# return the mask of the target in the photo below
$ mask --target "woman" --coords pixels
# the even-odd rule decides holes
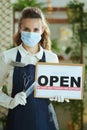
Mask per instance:
[[[28,7],[23,10],[21,14],[21,17],[19,21],[18,31],[14,38],[14,40],[17,46],[9,50],[3,52],[0,57],[0,71],[1,75],[0,80],[0,85],[1,89],[0,94],[0,105],[1,105],[9,109],[7,120],[6,130],[59,130],[55,114],[52,106],[50,103],[49,99],[35,98],[34,99],[33,91],[27,98],[24,91],[28,89],[34,82],[35,70],[35,66],[38,61],[41,62],[58,62],[58,60],[57,55],[50,51],[49,52],[51,44],[50,39],[50,32],[43,14],[40,9],[32,7]],[[6,79],[8,79],[8,84],[9,84],[7,88],[8,92],[8,96],[2,92],[2,88],[3,84]],[[59,97],[58,97],[58,101],[63,103],[64,99]]]

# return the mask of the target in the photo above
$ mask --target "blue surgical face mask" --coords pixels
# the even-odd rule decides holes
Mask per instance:
[[[21,34],[21,39],[25,45],[30,46],[28,47],[33,47],[37,45],[41,39],[41,34],[36,32],[30,32],[22,31]]]

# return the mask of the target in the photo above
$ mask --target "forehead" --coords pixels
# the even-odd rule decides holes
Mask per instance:
[[[22,22],[21,26],[24,27],[31,27],[29,28],[34,27],[32,28],[37,27],[42,27],[42,23],[41,19],[37,18],[25,18],[27,19],[23,19]]]

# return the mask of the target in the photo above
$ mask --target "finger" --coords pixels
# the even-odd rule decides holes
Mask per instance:
[[[22,100],[20,100],[19,104],[21,105],[25,105],[26,103]]]
[[[53,99],[56,101],[58,101],[58,97],[57,96]]]
[[[25,103],[23,104],[26,104],[26,98],[22,97],[21,96],[21,100]]]
[[[60,102],[64,102],[64,97],[62,96],[60,96]]]
[[[20,97],[19,100],[19,104],[24,105],[26,104],[26,99],[22,97]]]
[[[26,98],[22,96],[23,97],[19,97],[26,103]]]
[[[48,100],[53,101],[54,101],[54,98],[51,98]]]
[[[70,102],[70,100],[68,99],[63,99],[67,102]]]
[[[24,97],[25,99],[26,97],[26,93],[25,92],[21,92],[20,95]]]
[[[16,102],[20,103],[21,102],[22,104],[22,101],[24,105],[26,102],[26,96],[24,92],[19,93],[17,96],[16,94],[15,100],[16,98]]]
[[[57,98],[58,103],[59,102],[61,102],[61,97],[59,95]]]

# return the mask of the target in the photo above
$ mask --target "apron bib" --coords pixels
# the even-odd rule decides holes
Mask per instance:
[[[34,92],[32,92],[27,99],[27,102],[25,106],[19,105],[13,109],[9,111],[7,119],[6,130],[58,130],[58,125],[59,124],[55,124],[55,122],[52,116],[52,112],[50,111],[49,110],[50,101],[48,99],[40,98],[34,98]],[[13,78],[13,84],[12,97],[13,97],[18,93],[29,88],[30,85],[34,82],[35,74],[35,65],[31,64],[30,64],[23,67],[14,67]],[[21,56],[18,50],[17,54],[16,59],[17,62],[21,62]],[[45,55],[44,51],[43,54],[42,59],[38,62],[46,62]],[[57,123],[57,120],[56,122]]]

